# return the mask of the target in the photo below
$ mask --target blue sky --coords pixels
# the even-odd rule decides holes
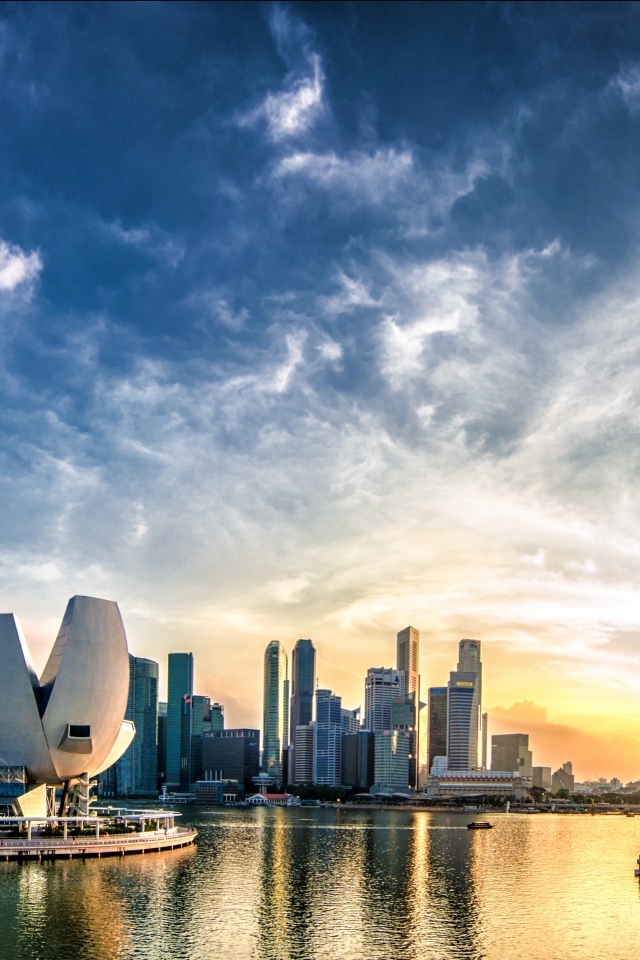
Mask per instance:
[[[163,660],[170,649],[194,649],[200,690],[224,701],[231,723],[257,723],[261,708],[261,656],[267,641],[312,636],[319,647],[320,679],[357,706],[367,666],[392,663],[395,632],[411,621],[423,634],[422,670],[427,686],[445,681],[460,636],[484,640],[487,705],[498,723],[538,723],[537,763],[566,761],[554,723],[570,728],[578,773],[640,776],[638,472],[639,468],[640,8],[633,3],[5,4],[0,10],[0,498],[0,597],[20,618],[42,664],[69,595],[83,593],[119,600],[133,652]]]

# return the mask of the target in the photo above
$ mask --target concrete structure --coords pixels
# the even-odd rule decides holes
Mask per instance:
[[[571,762],[565,762],[560,769],[553,773],[552,780],[552,792],[557,793],[561,791],[563,787],[570,792],[574,792],[575,782]]]
[[[400,693],[402,697],[413,693],[419,696],[419,645],[420,635],[418,629],[409,626],[397,633],[397,670],[399,675]]]
[[[210,704],[208,727],[205,721],[205,732],[219,731],[224,729],[224,706],[217,702]]]
[[[427,723],[428,739],[427,762],[428,771],[431,772],[434,761],[436,757],[446,756],[447,746],[447,714],[448,692],[447,687],[433,687],[428,689],[428,719]]]
[[[122,797],[133,796],[151,796],[157,792],[157,742],[158,690],[158,663],[147,659],[135,657],[129,654],[129,689],[125,719],[134,722],[136,732],[133,741],[115,765],[113,788],[113,795]],[[103,776],[107,776],[110,771],[106,771]]]
[[[221,781],[230,780],[237,781],[248,795],[254,792],[253,780],[259,776],[260,731],[256,729],[242,728],[231,728],[231,729],[207,732],[203,733],[202,760],[205,781]]]
[[[129,665],[126,636],[117,604],[106,600],[77,596],[70,600],[53,648],[39,682],[32,665],[27,645],[18,623],[12,614],[0,614],[0,755],[5,767],[24,767],[27,787],[64,785],[64,804],[70,787],[81,780],[83,784],[115,762],[129,746],[135,733],[133,723],[124,720],[129,686]]]
[[[517,772],[529,779],[533,779],[532,751],[528,749],[529,738],[527,734],[517,733],[513,734],[493,735],[491,741],[491,771]]]
[[[516,773],[487,771],[448,771],[437,776],[431,774],[428,779],[427,796],[434,798],[462,798],[472,800],[485,796],[502,796],[512,799],[522,799],[526,797],[528,784],[525,778]]]
[[[532,776],[532,786],[547,791],[551,791],[552,787],[552,772],[551,767],[534,766]]]
[[[317,689],[316,694],[316,719],[314,727],[314,784],[328,786],[337,786],[341,785],[342,767],[342,720],[341,697],[334,695],[329,689]]]
[[[193,681],[194,659],[192,653],[170,653],[168,657],[168,689],[166,755],[166,781],[168,788],[178,790],[180,785],[182,721],[183,701],[185,696],[191,697],[193,690]]]
[[[409,758],[411,746],[411,736],[409,732],[401,731],[386,731],[375,734],[374,784],[371,788],[371,793],[402,793],[407,794],[409,790]]]
[[[278,785],[282,785],[283,773],[283,752],[289,741],[289,691],[287,655],[282,644],[278,641],[273,641],[267,645],[264,657],[263,726],[263,769]]]
[[[297,725],[295,733],[294,758],[294,765],[293,778],[290,777],[290,782],[303,785],[313,784],[314,770],[314,722],[306,725]]]
[[[381,732],[392,729],[392,721],[391,712],[393,700],[400,697],[400,677],[397,669],[389,668],[369,668],[365,683],[365,711],[364,728],[372,732]]]

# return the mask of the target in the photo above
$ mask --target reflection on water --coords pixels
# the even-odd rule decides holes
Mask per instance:
[[[0,865],[0,955],[3,960],[171,960],[229,960],[500,960],[576,958],[580,960],[631,960],[640,941],[640,888],[632,873],[640,848],[640,818],[496,815],[494,831],[469,832],[464,816],[418,812],[339,809],[192,809],[184,818],[200,828],[198,848],[122,859]]]

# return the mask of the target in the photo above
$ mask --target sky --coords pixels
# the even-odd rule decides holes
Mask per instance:
[[[484,706],[493,732],[530,732],[535,764],[555,767],[571,759],[578,778],[640,779],[640,7],[633,3],[58,3],[2,4],[0,30],[0,607],[19,616],[39,668],[43,667],[70,595],[83,594],[118,600],[133,654],[159,660],[164,688],[168,651],[194,651],[197,691],[224,703],[227,726],[261,725],[263,648],[276,638],[290,651],[298,637],[312,637],[318,652],[318,677],[351,708],[362,704],[367,667],[394,665],[396,632],[411,623],[420,630],[422,688],[446,683],[463,636],[482,640]]]

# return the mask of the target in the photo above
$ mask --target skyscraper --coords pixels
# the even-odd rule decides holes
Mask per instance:
[[[342,772],[341,757],[342,739],[343,735],[342,724],[341,697],[334,695],[329,689],[317,689],[316,694],[316,719],[314,727],[314,784],[329,786],[340,786]]]
[[[149,796],[155,794],[157,787],[157,772],[158,664],[154,661],[135,657],[129,653],[129,687],[125,719],[134,721],[136,733],[133,740],[125,752],[114,765],[101,779],[107,786],[107,793],[123,797],[128,796]]]
[[[228,779],[236,780],[243,786],[245,794],[251,794],[255,792],[253,781],[259,775],[260,730],[244,728],[236,728],[205,732],[203,736],[203,767],[204,779],[216,781]]]
[[[167,724],[167,702],[159,702],[158,706],[157,747],[157,782],[159,791],[166,780],[166,746]]]
[[[168,657],[168,699],[167,704],[166,783],[172,789],[179,789],[180,784],[181,748],[181,731],[183,700],[185,696],[191,696],[193,692],[193,679],[194,659],[192,653],[170,653]]]
[[[342,731],[345,735],[357,733],[360,728],[360,707],[353,710],[341,708],[341,719]]]
[[[203,778],[202,750],[203,746],[203,736],[206,724],[210,725],[210,698],[197,695],[183,697],[181,724],[181,752],[180,775],[180,788],[184,793],[193,790],[193,784]]]
[[[311,639],[299,639],[294,646],[292,653],[291,688],[291,712],[290,716],[291,736],[291,743],[295,745],[295,728],[300,725],[309,725],[313,718],[313,702],[315,687],[316,663],[316,652]]]
[[[478,742],[477,675],[473,673],[456,671],[451,673],[448,688],[447,717],[447,746],[448,770],[453,771],[471,771],[477,769]]]
[[[294,770],[290,782],[298,784],[308,785],[313,784],[314,776],[314,723],[307,725],[298,725],[295,730]]]
[[[482,771],[487,770],[488,750],[488,713],[486,712],[481,714],[481,724],[482,746],[482,756],[481,767]]]
[[[447,748],[447,709],[448,691],[446,687],[433,687],[428,690],[428,735],[427,768],[430,774],[436,756],[446,756]]]
[[[459,654],[457,670],[451,673],[448,688],[448,716],[447,753],[449,770],[478,770],[478,744],[480,725],[482,682],[481,642],[473,639],[462,639],[459,644]]]
[[[392,793],[396,792],[407,793],[409,782],[409,757],[411,736],[409,732],[399,731],[386,731],[375,734],[375,760],[374,773],[375,781],[371,792],[383,792]]]
[[[287,655],[283,646],[279,641],[272,641],[267,646],[264,657],[263,733],[263,771],[273,778],[278,785],[282,784],[283,771],[282,767],[283,751],[288,743],[288,713],[289,707],[288,696],[289,688]]]
[[[392,729],[392,702],[400,696],[400,679],[398,671],[392,668],[370,668],[367,673],[365,685],[365,720],[364,725],[367,730],[374,732],[380,732]]]
[[[419,645],[420,635],[418,629],[409,626],[397,633],[397,666],[400,682],[400,695],[404,696],[413,693],[419,694]]]

